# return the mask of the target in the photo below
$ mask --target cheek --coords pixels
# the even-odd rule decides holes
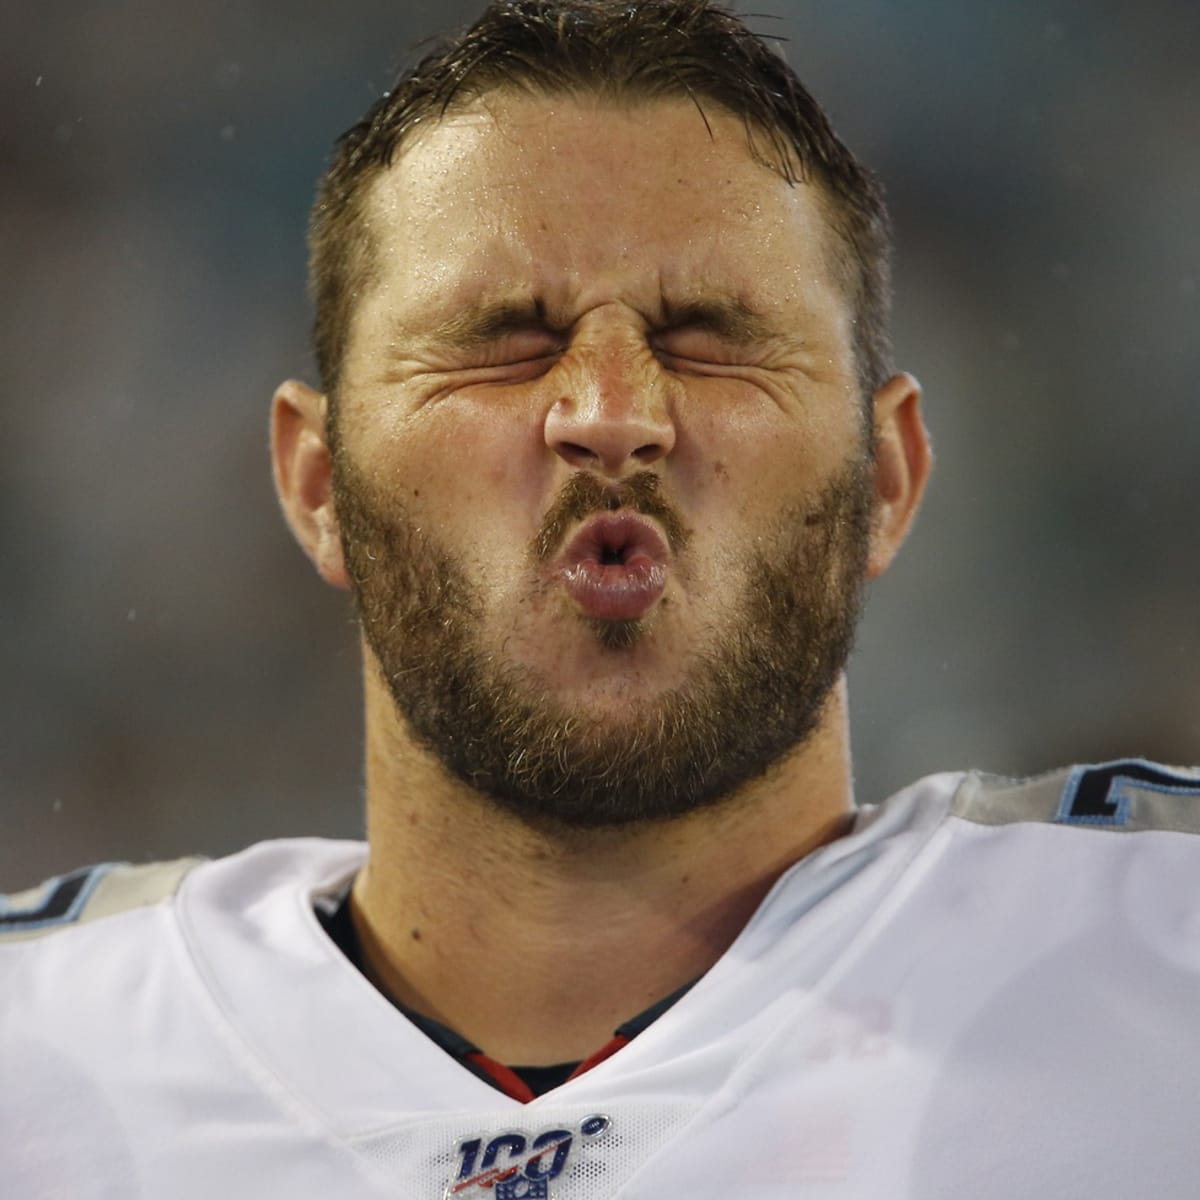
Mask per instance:
[[[687,477],[693,481],[694,491],[685,500],[699,522],[717,527],[753,527],[797,500],[818,490],[841,469],[861,438],[856,425],[846,421],[808,421],[774,410],[717,420],[714,415],[703,415],[689,422],[676,447],[676,454],[688,460]]]
[[[517,420],[515,414],[451,412],[448,406],[441,414],[431,412],[422,429],[409,431],[403,458],[406,489],[414,516],[453,553],[501,582],[523,564],[546,502],[537,468],[539,439],[529,420]]]

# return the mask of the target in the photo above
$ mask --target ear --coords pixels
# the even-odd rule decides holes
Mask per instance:
[[[932,466],[931,445],[920,411],[921,387],[913,376],[902,373],[889,378],[874,394],[875,472],[875,506],[867,571],[868,578],[875,578],[883,574],[899,549],[917,512]]]
[[[326,437],[327,398],[299,381],[290,380],[280,385],[273,397],[271,411],[271,449],[274,481],[278,497],[289,526],[300,545],[325,581],[338,588],[349,589],[350,583],[344,560],[332,489],[332,460]]]

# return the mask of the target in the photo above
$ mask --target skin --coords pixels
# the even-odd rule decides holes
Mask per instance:
[[[752,157],[741,121],[709,105],[708,130],[691,101],[664,100],[619,107],[596,99],[494,95],[421,131],[375,185],[370,214],[378,271],[356,309],[338,402],[343,451],[369,486],[394,497],[458,559],[485,599],[481,630],[494,651],[584,718],[619,726],[687,677],[695,647],[713,646],[738,618],[750,550],[764,532],[821,491],[862,447],[862,402],[855,383],[850,308],[831,268],[832,244],[820,197],[810,185],[791,186]],[[410,1007],[450,1024],[502,1062],[536,1065],[587,1057],[618,1024],[704,971],[726,950],[781,872],[848,828],[852,799],[844,678],[835,685],[812,737],[725,802],[665,823],[597,830],[531,828],[452,776],[413,739],[364,645],[369,863],[354,885],[353,910],[375,981]],[[614,480],[652,469],[690,531],[685,552],[671,558],[667,588],[633,647],[607,650],[556,582],[530,563],[529,548],[566,477],[582,468]],[[332,490],[325,397],[292,380],[276,392],[271,425],[275,475],[282,506],[296,536],[327,583],[349,587]],[[875,505],[866,575],[885,571],[912,522],[931,464],[915,380],[898,374],[873,396]],[[501,335],[468,339],[460,316],[498,302],[528,309],[531,318]],[[720,332],[686,316],[695,300],[750,312],[750,325]]]

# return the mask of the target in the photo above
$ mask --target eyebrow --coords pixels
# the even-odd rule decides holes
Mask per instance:
[[[673,301],[663,296],[662,301],[663,327],[668,329],[686,327],[705,330],[734,343],[747,344],[769,339],[775,331],[771,323],[757,310],[738,297],[728,296],[698,297],[682,301]]]
[[[559,328],[548,318],[545,302],[539,297],[478,302],[459,310],[421,336],[422,342],[458,350],[476,349],[508,334],[533,329]],[[659,329],[696,328],[709,331],[738,345],[768,340],[775,332],[773,325],[757,310],[738,297],[713,294],[675,301],[663,295],[660,299],[660,316],[652,324]]]
[[[510,333],[537,328],[547,328],[547,321],[544,301],[534,298],[523,300],[484,301],[461,309],[421,336],[423,342],[458,350],[475,349]]]

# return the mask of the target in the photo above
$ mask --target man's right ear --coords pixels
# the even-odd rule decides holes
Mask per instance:
[[[323,579],[335,587],[349,589],[350,582],[345,563],[333,497],[332,460],[326,437],[327,398],[298,380],[288,380],[279,386],[273,397],[271,411],[271,450],[274,482],[282,509],[293,534]]]

